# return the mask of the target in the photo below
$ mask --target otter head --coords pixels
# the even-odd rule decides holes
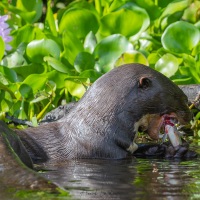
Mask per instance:
[[[109,140],[113,140],[121,148],[125,149],[132,152],[136,149],[135,143],[131,143],[134,141],[138,129],[141,128],[146,131],[153,139],[157,139],[159,130],[162,124],[163,118],[165,116],[172,116],[177,119],[180,123],[187,123],[192,117],[187,105],[187,97],[175,84],[162,74],[148,67],[141,64],[127,64],[112,70],[100,78],[93,84],[79,103],[76,110],[77,115],[81,116],[82,113],[88,117],[78,124],[83,127],[86,125],[91,128],[89,132],[93,132],[93,139],[97,135],[101,135],[101,138],[106,138],[103,140],[98,137],[99,141],[103,141],[105,143]]]

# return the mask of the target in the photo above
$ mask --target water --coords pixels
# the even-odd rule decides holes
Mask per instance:
[[[153,199],[154,200],[169,200],[200,199],[200,157],[192,160],[181,160],[149,159],[134,158],[126,160],[103,160],[93,159],[70,161],[64,163],[45,166],[44,170],[39,172],[40,175],[56,183],[68,192],[60,194],[54,193],[50,193],[42,188],[37,192],[32,192],[25,190],[20,190],[15,187],[11,189],[6,188],[6,178],[10,180],[13,175],[3,174],[5,170],[0,170],[0,200],[6,200],[17,199],[42,200],[52,199],[58,200],[62,199],[79,200],[104,200],[147,200]],[[200,154],[200,148],[198,145],[193,147]],[[2,182],[2,178],[4,178],[4,182]],[[69,191],[70,197],[68,194]]]
[[[104,199],[109,200],[150,199],[165,199],[169,200],[184,199],[200,199],[200,158],[195,159],[188,161],[180,161],[160,159],[138,159],[135,158],[127,160],[84,160],[70,161],[67,163],[57,166],[48,166],[47,168],[52,170],[41,174],[50,180],[52,180],[70,192],[72,199],[100,200]]]

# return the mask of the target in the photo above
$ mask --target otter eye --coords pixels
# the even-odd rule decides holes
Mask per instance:
[[[149,78],[145,77],[141,77],[139,81],[139,85],[138,83],[139,88],[145,89],[151,86],[151,80]]]

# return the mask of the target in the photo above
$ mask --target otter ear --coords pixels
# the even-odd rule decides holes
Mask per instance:
[[[146,77],[141,77],[139,80],[138,84],[139,88],[145,89],[151,86],[152,83],[150,79]]]

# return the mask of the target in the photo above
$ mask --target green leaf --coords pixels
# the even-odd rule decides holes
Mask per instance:
[[[198,29],[193,25],[187,22],[181,21],[177,21],[179,22],[176,22],[167,27],[162,36],[161,40],[163,47],[167,50],[177,53],[186,53],[190,54],[191,50],[198,44],[200,37],[200,33]]]
[[[191,77],[193,77],[194,83],[195,83],[199,84],[200,80],[200,75],[198,70],[196,66],[197,64],[195,63],[197,63],[195,59],[195,58],[192,57],[192,56],[184,54],[183,56],[184,66],[187,67],[187,68],[189,72]]]
[[[52,56],[57,59],[60,57],[60,48],[58,44],[53,40],[49,39],[44,39],[40,40],[34,40],[28,44],[26,51],[27,55],[31,61],[35,63],[39,63],[43,62],[43,58],[46,56]]]
[[[56,88],[64,88],[66,76],[66,74],[61,73],[55,70],[52,71],[46,74],[48,77],[48,79],[56,83]]]
[[[50,31],[51,31],[51,33],[55,36],[59,35],[57,33],[55,21],[52,10],[51,5],[51,1],[48,1],[47,4],[47,12],[45,22],[45,30]]]
[[[88,53],[93,53],[94,50],[96,46],[97,42],[96,38],[92,31],[90,31],[86,37],[84,41],[84,47],[85,51],[90,52]]]
[[[0,67],[0,71],[5,77],[7,79],[11,82],[18,82],[19,81],[17,75],[17,73],[13,70],[9,68],[1,66]]]
[[[26,44],[30,42],[35,39],[42,39],[46,37],[42,31],[42,30],[29,24],[27,24],[23,26],[17,30],[13,32],[12,33],[13,40],[11,41],[11,45],[16,48],[18,48],[18,46],[23,44],[24,43]]]
[[[32,88],[28,85],[26,84],[21,84],[21,86],[19,88],[20,94],[21,94],[23,98],[29,98],[27,97],[33,96]]]
[[[2,58],[3,58],[5,50],[5,44],[1,36],[0,37],[0,48],[1,46],[0,51],[0,62]]]
[[[28,76],[23,82],[23,84],[29,85],[32,89],[34,95],[35,94],[39,91],[43,89],[44,89],[46,83],[48,79],[47,80],[47,75],[45,74],[32,74]]]
[[[9,87],[5,85],[0,82],[0,89],[3,90],[7,91],[11,96],[14,100],[16,98],[14,93]]]
[[[149,26],[150,22],[150,21],[149,17],[147,13],[144,9],[139,7],[134,4],[129,2],[130,3],[127,3],[118,10],[114,12],[108,14],[102,17],[101,21],[100,32],[103,36],[107,36],[112,34],[119,33],[125,36],[129,37],[134,35],[144,30]]]
[[[62,36],[63,41],[64,51],[62,55],[63,56],[68,60],[71,65],[75,64],[74,63],[74,61],[79,52],[85,51],[84,50],[83,45],[79,39],[72,33],[68,31],[67,31],[63,33],[63,38]]]
[[[172,18],[173,22],[181,19],[180,18],[179,16],[177,20],[176,18],[176,14],[179,14],[181,12],[183,13],[185,9],[189,6],[190,2],[189,0],[180,0],[178,1],[174,1],[167,5],[167,6],[158,20],[158,26],[161,26],[162,27],[162,31],[167,25],[169,25],[170,21],[169,23],[170,16]]]
[[[43,73],[45,69],[44,66],[38,63],[30,63],[32,64],[16,67],[14,68],[15,72],[23,78],[23,80],[28,76],[31,74],[39,74]]]
[[[32,12],[33,14],[32,18],[28,19],[28,21],[32,23],[37,21],[41,16],[42,14],[43,4],[42,0],[33,0],[29,1],[25,0],[17,0],[17,8],[23,11],[22,13],[27,14]],[[25,18],[26,20],[26,17]]]
[[[86,70],[82,72],[81,72],[79,76],[85,78],[89,78],[90,79],[90,83],[92,83],[96,81],[101,75],[102,77],[102,73],[100,73],[94,70]]]
[[[155,66],[155,69],[163,74],[168,77],[170,77],[174,75],[177,71],[179,66],[179,62],[177,58],[171,54],[167,53],[168,54],[163,55],[157,62]]]
[[[46,56],[45,58],[44,56],[44,61],[45,61],[51,66],[55,69],[60,72],[67,73],[71,74],[70,73],[70,70],[66,67],[68,66],[66,66],[58,60],[52,57],[50,57]]]
[[[4,58],[1,63],[4,66],[6,66],[10,68],[13,68],[21,66],[28,64],[27,63],[25,59],[22,54],[17,51],[16,51],[12,53],[4,57]]]
[[[137,51],[131,51],[123,53],[117,61],[116,60],[115,66],[119,66],[124,64],[133,63],[138,63],[146,65],[148,65],[148,62],[145,56],[141,53]]]
[[[107,37],[100,42],[96,47],[94,51],[95,60],[97,61],[97,65],[94,67],[98,70],[97,71],[105,73],[114,68],[114,65],[116,61],[124,52],[133,50],[133,46],[132,45],[124,36],[117,34],[115,34]]]
[[[84,84],[87,80],[88,79],[77,77],[78,78],[72,77],[68,77],[65,82],[65,86],[69,93],[73,96],[79,99],[83,96],[86,91],[86,89],[84,85]]]
[[[75,66],[76,71],[80,73],[80,72],[90,69],[94,69],[95,60],[94,59],[93,55],[89,54],[91,53],[84,52],[80,52],[77,56],[74,63],[74,68]]]
[[[74,34],[77,38],[82,39],[91,31],[94,33],[96,33],[99,27],[99,23],[98,20],[94,14],[90,10],[84,9],[69,9],[71,10],[67,10],[62,17],[62,18],[59,25],[59,29],[62,34],[65,30],[69,31]]]

